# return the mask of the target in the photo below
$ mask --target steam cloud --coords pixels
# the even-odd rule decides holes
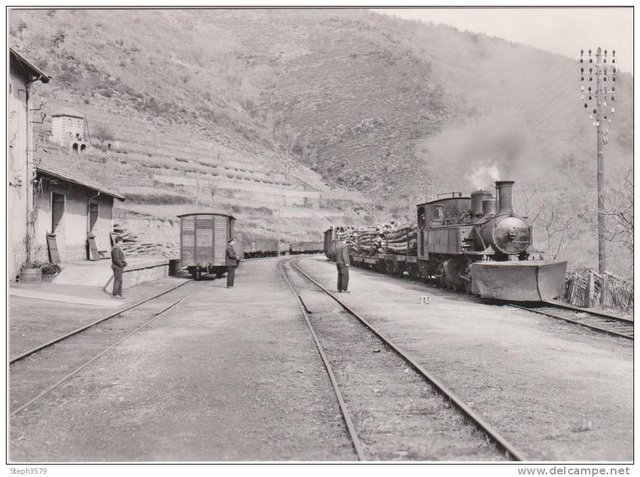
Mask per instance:
[[[534,138],[525,119],[515,112],[510,114],[503,113],[488,115],[462,123],[452,124],[438,135],[428,140],[425,148],[430,156],[439,159],[446,158],[446,166],[436,172],[441,176],[433,178],[443,186],[465,190],[471,187],[491,190],[496,180],[513,180],[517,181],[528,180],[542,171],[540,167],[541,158],[534,148]]]

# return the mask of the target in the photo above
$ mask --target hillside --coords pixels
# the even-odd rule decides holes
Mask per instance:
[[[108,126],[118,143],[118,151],[95,153],[130,196],[123,220],[170,220],[180,208],[212,204],[234,209],[250,228],[265,234],[277,232],[306,237],[330,223],[349,221],[357,223],[378,218],[412,219],[414,203],[444,191],[489,187],[496,177],[517,180],[516,199],[522,211],[528,209],[545,232],[537,235],[543,248],[555,249],[578,265],[593,266],[595,239],[595,134],[580,99],[577,62],[539,50],[449,28],[405,21],[361,10],[280,10],[12,11],[10,42],[53,76],[53,82],[37,91],[48,99],[49,113],[64,103],[85,111],[91,127]],[[607,174],[614,197],[622,194],[619,180],[632,165],[631,76],[618,74],[616,111],[606,152]],[[617,270],[628,264],[628,250],[612,243]],[[47,121],[40,132],[46,141]]]

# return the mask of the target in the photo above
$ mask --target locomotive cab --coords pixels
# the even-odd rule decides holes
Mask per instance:
[[[429,260],[429,254],[443,254],[448,255],[459,254],[470,247],[468,243],[471,237],[473,226],[467,225],[471,217],[471,197],[462,197],[460,193],[451,193],[452,196],[417,205],[418,239],[418,260]]]

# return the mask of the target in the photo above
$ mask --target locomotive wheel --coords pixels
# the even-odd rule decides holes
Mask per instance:
[[[468,283],[470,289],[470,281],[468,278],[469,273],[468,270],[469,262],[466,257],[457,256],[446,260],[443,264],[444,274],[447,285],[455,289],[461,290],[465,290]]]

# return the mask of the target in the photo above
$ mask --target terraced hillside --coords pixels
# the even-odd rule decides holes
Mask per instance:
[[[182,207],[215,205],[232,208],[252,228],[263,233],[307,234],[332,222],[361,223],[376,218],[412,220],[415,203],[441,192],[487,187],[497,178],[517,180],[516,202],[537,220],[539,247],[581,265],[592,266],[595,248],[595,134],[580,97],[577,62],[521,45],[445,27],[406,21],[361,10],[236,10],[59,10],[11,11],[9,41],[53,76],[53,81],[38,91],[49,99],[49,112],[62,103],[85,111],[91,128],[106,126],[118,142],[118,151],[103,154],[117,159],[112,173],[130,195],[125,218],[169,216]],[[607,174],[612,197],[624,197],[623,180],[632,163],[632,77],[618,74],[616,107],[607,148]],[[619,265],[628,264],[629,250],[618,242],[617,228],[612,235],[611,249]],[[617,214],[627,205],[611,203],[611,227]]]

